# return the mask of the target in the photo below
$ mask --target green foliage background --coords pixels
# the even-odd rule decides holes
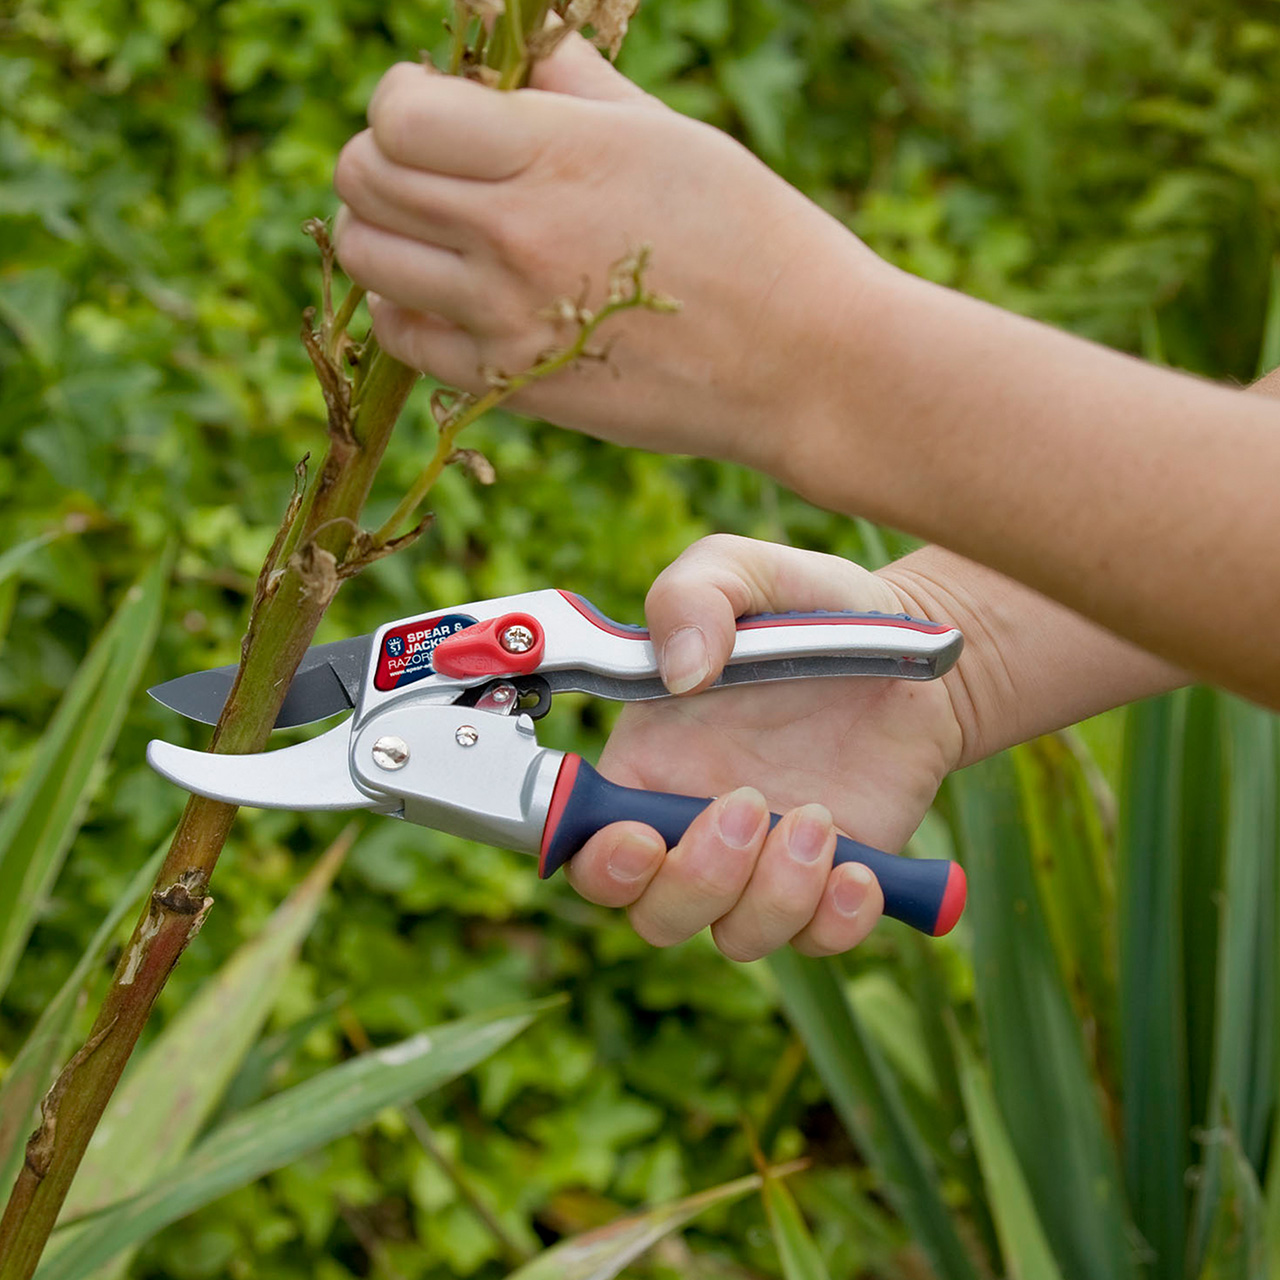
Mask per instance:
[[[22,773],[52,706],[126,585],[177,534],[177,577],[150,678],[233,660],[250,590],[301,455],[322,441],[322,405],[295,332],[319,276],[301,220],[333,209],[331,165],[388,63],[440,43],[444,5],[396,0],[19,0],[0,15],[0,544],[62,530],[0,594],[0,795]],[[673,106],[733,131],[897,264],[1007,306],[1214,377],[1248,380],[1260,367],[1280,220],[1280,7],[1264,0],[646,0],[620,65]],[[663,953],[636,940],[623,918],[582,904],[563,883],[541,885],[527,859],[384,822],[362,836],[273,1016],[275,1030],[298,1024],[335,991],[345,1004],[306,1035],[275,1083],[307,1076],[350,1053],[343,1020],[354,1017],[377,1042],[526,995],[568,990],[571,1012],[545,1021],[430,1104],[434,1126],[526,1243],[615,1217],[622,1207],[712,1185],[751,1166],[741,1116],[763,1123],[777,1156],[809,1151],[825,1168],[798,1188],[834,1275],[913,1275],[904,1229],[878,1199],[810,1074],[792,1075],[792,1040],[764,966],[733,967],[702,939]],[[836,551],[872,563],[902,547],[898,537],[812,510],[768,481],[732,468],[621,451],[498,414],[468,437],[495,462],[499,482],[484,491],[453,470],[435,491],[436,527],[410,554],[377,565],[342,592],[322,640],[424,608],[551,584],[581,591],[617,618],[636,619],[651,577],[694,538],[717,528]],[[136,1276],[346,1276],[368,1267],[338,1200],[374,1225],[403,1276],[501,1275],[493,1242],[392,1115],[376,1128],[223,1200],[154,1240],[133,1264]],[[154,735],[200,744],[203,735],[139,699],[48,911],[0,1011],[0,1053],[10,1058],[122,886],[173,822],[181,797],[145,769],[142,747]],[[213,886],[218,906],[163,997],[171,1014],[275,906],[339,826],[324,815],[244,814]],[[705,1220],[688,1240],[710,1275],[777,1274],[758,1203],[748,1202]],[[432,426],[419,397],[399,429],[370,516],[388,512],[430,446]],[[595,753],[611,710],[567,698],[548,724],[548,741]],[[903,938],[887,927],[850,965],[865,980],[891,971]],[[967,967],[950,943],[939,946],[953,1000],[966,1008]],[[1115,734],[1105,724],[1090,736],[1104,772],[1115,774]],[[691,1273],[670,1257],[647,1274]]]

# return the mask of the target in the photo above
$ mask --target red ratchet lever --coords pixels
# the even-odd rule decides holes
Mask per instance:
[[[211,755],[153,741],[147,757],[160,773],[191,791],[239,805],[291,809],[368,809],[471,839],[537,855],[542,877],[552,875],[600,829],[621,819],[647,823],[672,847],[710,800],[623,787],[603,779],[585,759],[538,745],[535,724],[558,692],[579,691],[619,700],[667,698],[647,630],[614,622],[576,594],[545,590],[463,605],[390,623],[373,634],[313,648],[298,669],[277,724],[301,724],[355,708],[350,719],[311,741],[260,755]],[[703,697],[734,684],[844,676],[933,679],[951,669],[964,643],[957,629],[902,614],[816,612],[756,615],[738,620],[733,651],[721,675]],[[858,861],[873,870],[883,890],[886,914],[930,935],[946,934],[964,910],[966,878],[957,863],[892,855],[839,835],[834,861]],[[161,702],[194,718],[214,723],[234,677],[234,667],[183,676],[151,691]]]

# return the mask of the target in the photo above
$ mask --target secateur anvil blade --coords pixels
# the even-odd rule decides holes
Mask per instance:
[[[222,802],[258,808],[292,810],[344,810],[364,808],[393,813],[397,807],[363,793],[353,782],[348,764],[349,725],[345,722],[311,740],[264,754],[230,755],[190,750],[157,740],[148,744],[147,761],[159,774],[187,790]]]

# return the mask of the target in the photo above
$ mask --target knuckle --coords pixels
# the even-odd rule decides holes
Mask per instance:
[[[342,235],[335,251],[344,272],[359,284],[368,286],[373,259],[373,239],[366,224],[355,218],[345,221]]]
[[[758,931],[765,937],[777,940],[774,946],[780,945],[808,926],[814,914],[815,902],[798,902],[785,899],[758,904]]]
[[[770,949],[760,938],[753,938],[745,934],[740,934],[732,928],[712,925],[712,937],[717,947],[726,958],[737,963],[748,963],[762,958]]]
[[[538,218],[530,209],[522,207],[518,200],[508,195],[488,200],[478,219],[478,230],[489,248],[499,260],[514,268],[524,277],[545,263],[546,255],[545,238]]]
[[[802,955],[814,958],[829,956],[836,953],[832,949],[824,947],[810,934],[806,933],[792,939],[790,945],[793,950]]]
[[[723,532],[715,532],[700,539],[692,545],[689,552],[715,555],[717,558],[740,550],[749,540],[734,534]]]
[[[628,909],[628,919],[635,933],[652,946],[664,948],[674,945],[685,939],[661,921],[652,917],[650,913],[633,906]]]
[[[367,160],[364,153],[367,146],[366,135],[360,134],[348,141],[339,153],[334,172],[334,187],[340,197],[350,206],[353,196],[358,195],[367,182]]]
[[[385,89],[380,92],[369,118],[373,138],[382,153],[394,160],[405,156],[416,128],[417,113],[415,109],[417,95],[402,77],[394,77],[394,67],[384,81]]]
[[[801,935],[809,945],[818,949],[810,954],[834,955],[843,953],[853,949],[864,939],[868,927],[860,923],[851,927],[847,922],[820,919]]]
[[[357,280],[364,264],[362,255],[368,242],[362,231],[362,225],[356,218],[352,217],[344,220],[335,248],[336,255],[343,269],[353,280]]]
[[[685,878],[685,889],[690,898],[714,904],[736,897],[745,883],[750,871],[750,865],[744,865],[742,859],[734,857],[723,857],[705,865],[690,869]]]

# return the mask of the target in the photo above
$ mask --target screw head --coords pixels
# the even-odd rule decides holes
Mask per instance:
[[[407,763],[410,754],[408,746],[403,739],[393,735],[385,735],[377,739],[372,748],[372,756],[375,763],[384,770],[392,771],[400,769]]]
[[[500,640],[502,647],[507,651],[513,653],[522,653],[527,652],[533,648],[535,641],[534,632],[528,627],[518,623],[508,627],[501,633]]]
[[[459,745],[465,748],[473,746],[478,740],[479,735],[477,730],[474,726],[468,725],[463,725],[458,727],[455,733],[455,739]]]

